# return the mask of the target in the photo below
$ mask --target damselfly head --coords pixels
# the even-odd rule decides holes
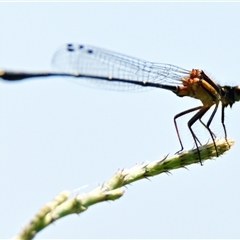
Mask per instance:
[[[235,87],[227,86],[222,86],[221,89],[221,101],[226,108],[229,105],[231,108],[232,106],[236,101],[240,101],[240,86],[233,86]]]

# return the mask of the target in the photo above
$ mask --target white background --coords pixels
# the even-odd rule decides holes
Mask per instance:
[[[137,93],[113,92],[86,88],[61,78],[42,78],[14,83],[0,82],[0,179],[1,193],[0,204],[0,238],[8,238],[18,233],[44,203],[48,202],[59,192],[66,189],[73,190],[88,183],[88,187],[79,192],[87,192],[111,177],[120,168],[129,168],[138,163],[159,159],[168,153],[172,154],[180,149],[174,128],[173,119],[174,115],[182,111],[199,105],[199,101],[189,98],[180,98],[167,91],[159,90]],[[240,83],[240,5],[235,3],[33,3],[0,3],[0,65],[2,69],[23,70],[51,70],[51,57],[61,44],[75,42],[97,46],[150,61],[170,63],[187,69],[202,68],[212,78],[220,84],[236,85]],[[239,132],[240,105],[236,104],[233,108],[226,111],[226,124],[229,136],[235,139],[236,143],[228,153],[214,161],[207,161],[202,167],[198,164],[189,167],[189,171],[182,169],[173,171],[173,175],[161,175],[153,178],[149,181],[144,180],[134,183],[125,190],[125,194],[120,200],[95,205],[79,216],[73,215],[61,219],[38,234],[36,238],[219,238],[240,238],[240,162],[238,150],[240,146]],[[193,141],[187,127],[189,115],[178,120],[185,149],[193,148]],[[209,139],[209,135],[198,123],[194,129],[204,143]],[[217,136],[223,136],[219,113],[212,127]]]

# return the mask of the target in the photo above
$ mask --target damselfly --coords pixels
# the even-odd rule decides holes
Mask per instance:
[[[221,115],[221,122],[224,130],[225,138],[227,140],[227,133],[224,121],[224,111],[227,106],[231,107],[235,102],[240,100],[240,86],[221,86],[215,82],[200,69],[193,69],[190,71],[174,65],[168,64],[149,62],[92,46],[75,44],[67,44],[60,48],[55,54],[53,58],[53,65],[62,72],[44,72],[32,73],[22,72],[0,71],[0,77],[4,80],[13,81],[36,77],[61,76],[79,78],[79,82],[89,86],[117,90],[134,90],[141,87],[150,88],[159,88],[169,90],[180,97],[186,96],[198,99],[203,103],[200,106],[186,110],[174,116],[174,123],[181,148],[178,152],[180,152],[184,149],[177,125],[177,119],[186,114],[196,111],[198,112],[188,121],[188,127],[194,140],[198,152],[198,156],[201,164],[201,157],[199,149],[200,142],[191,127],[198,119],[208,131],[213,141],[218,156],[214,133],[210,130],[210,125],[221,101],[222,106]],[[209,119],[206,124],[201,120],[204,115],[213,105],[214,107]]]

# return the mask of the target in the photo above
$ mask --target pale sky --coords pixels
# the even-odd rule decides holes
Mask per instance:
[[[135,93],[107,91],[83,87],[75,82],[57,78],[43,78],[13,83],[0,82],[0,181],[1,187],[0,238],[9,238],[18,233],[44,203],[48,202],[59,192],[66,189],[72,191],[87,184],[80,192],[88,192],[110,178],[118,169],[131,167],[138,163],[157,160],[168,154],[173,154],[180,148],[173,123],[174,115],[186,109],[200,105],[199,101],[189,98],[180,98],[168,91],[158,90]],[[240,3],[0,3],[0,69],[38,71],[51,69],[51,59],[55,51],[65,43],[89,44],[150,61],[174,64],[186,69],[201,68],[215,81],[221,84],[236,85],[240,84],[240,78],[238,72],[240,68]],[[79,216],[75,215],[68,216],[49,226],[38,234],[36,239],[49,238],[215,238],[240,238],[240,161],[239,157],[240,139],[239,121],[240,117],[240,104],[236,103],[233,108],[226,111],[226,124],[228,135],[236,141],[231,150],[216,160],[190,166],[189,171],[182,169],[173,171],[171,175],[160,175],[148,181],[144,180],[134,183],[125,190],[125,195],[119,200],[95,205]],[[187,116],[178,121],[185,149],[191,149],[194,144],[186,125],[191,116]],[[220,114],[216,115],[212,128],[219,137],[223,136]],[[195,130],[204,144],[210,137],[201,125],[196,125]]]

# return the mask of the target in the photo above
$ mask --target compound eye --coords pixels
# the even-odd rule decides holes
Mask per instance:
[[[221,95],[224,97],[226,97],[226,92],[224,87],[222,87],[221,90]]]
[[[234,89],[234,97],[235,99],[233,100],[238,101],[240,100],[240,84],[239,86],[235,86]]]

